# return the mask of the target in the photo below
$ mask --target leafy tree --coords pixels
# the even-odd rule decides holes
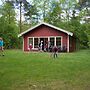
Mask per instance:
[[[2,0],[3,3],[6,2],[10,3],[13,7],[15,9],[19,9],[20,11],[20,17],[19,26],[20,30],[19,33],[23,32],[22,31],[22,10],[24,7],[23,8],[24,4],[27,4],[28,3],[27,0],[3,0],[5,1]]]
[[[32,0],[32,4],[36,5],[38,11],[38,15],[39,21],[42,20],[40,21],[45,21],[45,19],[47,15],[48,11],[49,12],[51,4],[52,1],[55,1],[53,0]]]
[[[52,5],[49,12],[48,13],[46,19],[45,17],[46,21],[47,22],[48,22],[54,25],[59,26],[57,25],[61,20],[61,15],[62,11],[60,5],[61,4],[56,1],[54,1],[53,0]]]
[[[33,25],[33,23],[37,23],[38,21],[37,16],[38,18],[38,12],[35,4],[33,5],[32,6],[29,2],[28,4],[24,4],[24,8],[25,12],[24,15],[27,22],[29,21],[29,24]]]
[[[60,0],[60,3],[58,3],[58,1],[55,1],[56,3],[51,4],[53,5],[52,11],[48,13],[47,22],[48,22],[54,25],[69,31],[73,32],[76,37],[80,42],[80,46],[83,48],[87,48],[88,46],[88,42],[89,42],[87,34],[86,30],[87,32],[86,25],[85,28],[83,28],[84,26],[84,24],[81,24],[80,21],[81,20],[80,17],[81,19],[80,15],[78,16],[76,16],[77,12],[75,7],[77,4],[77,2],[73,1],[75,2],[73,2],[69,0],[65,1],[67,0],[61,0],[63,1]],[[66,19],[63,19],[62,14],[64,10],[66,12],[66,16],[64,16]],[[66,9],[65,7],[64,4],[65,5],[67,5]],[[69,12],[71,9],[71,13]],[[65,3],[69,2],[68,3],[68,4]],[[65,15],[65,13],[63,14]],[[59,19],[58,17],[59,15]],[[90,32],[89,30],[88,32]]]
[[[4,16],[5,21],[10,24],[11,23],[15,23],[15,11],[12,6],[11,3],[7,2],[5,3],[4,3],[0,10],[0,14],[1,14],[3,18]]]
[[[20,15],[21,16],[22,12],[23,9],[24,13],[23,11],[25,18],[25,20],[27,21],[23,22],[22,21],[20,16],[20,21],[20,27],[23,27],[21,28],[20,32],[25,30],[29,28],[30,26],[31,24],[31,26],[37,23],[42,20],[48,23],[50,23],[56,26],[72,32],[73,32],[76,37],[80,42],[80,46],[86,48],[90,45],[90,29],[89,31],[90,26],[89,21],[90,23],[89,19],[85,18],[83,17],[90,16],[90,11],[87,6],[87,1],[89,6],[89,1],[87,0],[79,0],[79,2],[76,1],[78,0],[31,0],[29,3],[28,0],[5,0],[10,2],[9,3],[11,6],[3,4],[5,5],[4,7],[6,8],[7,6],[8,12],[1,10],[0,11],[1,12],[2,12],[1,16],[0,20],[2,21],[2,18],[5,22],[6,20],[6,26],[0,27],[3,32],[7,27],[7,31],[13,29],[11,30],[16,30],[15,25],[16,25],[15,22],[13,15],[14,16],[12,13],[13,13],[12,9],[13,11],[13,7],[14,5],[16,9],[16,4],[20,6]],[[81,22],[82,18],[84,22],[85,21],[86,22],[81,24],[82,20]],[[15,31],[16,32],[12,31],[14,32],[9,31],[12,33],[18,33]],[[3,22],[1,23],[0,23],[2,26],[4,22]],[[10,42],[12,42],[12,40],[7,40]],[[12,36],[10,36],[11,39],[11,37],[15,38]],[[84,4],[85,2],[86,6]],[[12,45],[14,43],[13,41]],[[15,39],[17,40],[16,37]],[[12,20],[14,21],[11,21]],[[12,22],[14,23],[11,23]]]
[[[18,36],[17,38],[18,30],[17,32],[18,28],[16,24],[15,16],[15,12],[11,4],[7,2],[6,1],[0,9],[0,15],[1,13],[0,22],[0,37],[3,37],[5,44],[5,48],[11,48],[9,47],[14,48],[16,48],[18,45]]]

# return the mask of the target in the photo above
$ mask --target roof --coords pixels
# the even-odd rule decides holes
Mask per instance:
[[[73,36],[73,33],[65,30],[52,25],[44,22],[40,23],[33,27],[19,34],[18,37],[20,37],[25,34],[29,32],[30,31],[31,31],[36,28],[42,25],[46,25],[47,26],[55,29],[63,32],[71,36]]]

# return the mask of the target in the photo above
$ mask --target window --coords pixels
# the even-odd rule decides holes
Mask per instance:
[[[32,44],[33,47],[33,38],[29,38],[29,44]]]
[[[61,47],[61,37],[56,37],[56,45],[57,47]]]
[[[53,46],[54,46],[54,37],[51,37],[50,40],[50,45]]]
[[[38,48],[38,38],[34,38],[34,48]]]

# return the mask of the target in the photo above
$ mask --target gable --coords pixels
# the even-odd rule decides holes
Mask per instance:
[[[70,32],[65,30],[52,25],[47,23],[41,23],[29,29],[24,32],[23,32],[17,36],[19,37],[23,35],[27,34],[32,31],[32,32],[36,30],[40,27],[42,26],[46,26],[53,29],[54,31],[55,29],[57,33],[57,31],[65,33],[71,36],[73,36],[73,33]],[[45,33],[45,32],[44,31],[44,33]]]
[[[28,36],[33,37],[41,37],[45,36],[43,37],[50,36],[65,36],[67,34],[65,33],[64,33],[53,28],[43,25],[40,26],[30,31],[23,35],[26,36],[30,37]]]

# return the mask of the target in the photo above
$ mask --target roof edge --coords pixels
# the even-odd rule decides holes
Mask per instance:
[[[25,31],[19,34],[18,37],[20,37],[30,31],[34,29],[43,24],[52,28],[56,29],[65,33],[71,36],[73,36],[73,33],[65,30],[52,25],[44,22],[42,22],[36,25],[37,26],[32,27]]]

